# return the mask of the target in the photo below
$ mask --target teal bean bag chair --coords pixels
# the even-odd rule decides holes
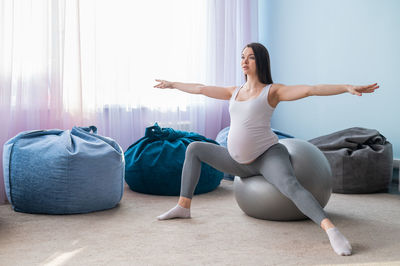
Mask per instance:
[[[187,146],[192,142],[197,141],[201,141],[210,142],[219,145],[216,141],[207,138],[196,133],[173,130],[172,128],[160,128],[156,122],[155,125],[147,128],[146,127],[145,136],[137,141],[128,148],[125,153],[125,180],[131,190],[142,193],[148,194],[172,196],[176,196],[180,195],[181,175]],[[195,190],[195,194],[200,194],[209,192],[218,187],[223,177],[223,173],[202,162],[201,175],[197,186]]]

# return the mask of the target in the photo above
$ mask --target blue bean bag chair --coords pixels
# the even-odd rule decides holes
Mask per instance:
[[[22,132],[4,144],[3,161],[4,179],[7,197],[15,211],[30,213],[55,214],[65,214],[84,213],[108,209],[117,205],[121,199],[123,193],[124,163],[123,151],[114,140],[96,134],[97,128],[92,126],[88,128],[81,128],[75,127],[71,130],[43,130]]]
[[[128,148],[125,153],[126,166],[125,169],[125,179],[131,190],[141,193],[159,195],[176,196],[180,194],[181,180],[181,175],[187,146],[192,142],[197,141],[209,142],[218,145],[218,143],[212,140],[193,132],[176,131],[171,128],[160,128],[156,122],[155,125],[147,128],[146,127],[145,136],[137,141]],[[223,173],[215,169],[204,163],[202,163],[201,175],[197,186],[195,190],[195,194],[199,194],[209,192],[218,187],[223,177]]]
[[[216,141],[222,146],[226,148],[227,146],[227,139],[230,127],[225,127],[225,128],[221,130],[218,134],[216,138]],[[275,129],[272,129],[273,132],[277,135],[279,139],[290,138],[294,138],[294,137],[288,134]],[[224,173],[224,174],[223,178],[229,180],[234,180],[234,176],[227,173]]]

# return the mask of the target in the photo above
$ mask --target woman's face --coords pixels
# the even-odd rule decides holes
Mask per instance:
[[[252,49],[253,48],[247,47],[243,50],[241,58],[241,66],[245,75],[255,75],[256,73],[256,65],[255,56]]]

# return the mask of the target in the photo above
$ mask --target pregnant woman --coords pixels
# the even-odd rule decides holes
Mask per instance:
[[[229,100],[229,109],[231,121],[227,144],[227,148],[214,144],[202,142],[193,142],[187,148],[182,173],[180,198],[176,206],[158,217],[159,221],[175,218],[190,218],[190,208],[193,195],[200,176],[202,161],[223,172],[243,177],[261,175],[287,197],[307,216],[323,229],[327,234],[333,249],[339,255],[351,255],[352,247],[344,235],[335,227],[313,195],[300,184],[295,176],[286,147],[278,142],[278,138],[271,129],[270,124],[271,117],[277,105],[282,101],[292,101],[311,96],[324,96],[341,94],[346,92],[360,96],[364,93],[371,93],[379,87],[376,83],[364,86],[344,85],[299,85],[289,86],[273,83],[270,70],[269,52],[261,43],[250,43],[243,49],[241,57],[241,65],[246,81],[242,86],[222,87],[157,80],[158,84],[153,87],[164,89],[177,89],[188,93],[199,94],[218,99]]]

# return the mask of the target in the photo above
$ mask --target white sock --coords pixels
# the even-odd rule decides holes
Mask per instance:
[[[157,217],[158,220],[164,220],[176,218],[190,218],[190,210],[189,208],[185,208],[177,204],[176,206],[167,212]]]
[[[328,235],[331,245],[335,252],[339,255],[346,256],[351,255],[352,249],[352,248],[349,242],[343,234],[335,227],[333,228],[327,229],[326,232]]]

